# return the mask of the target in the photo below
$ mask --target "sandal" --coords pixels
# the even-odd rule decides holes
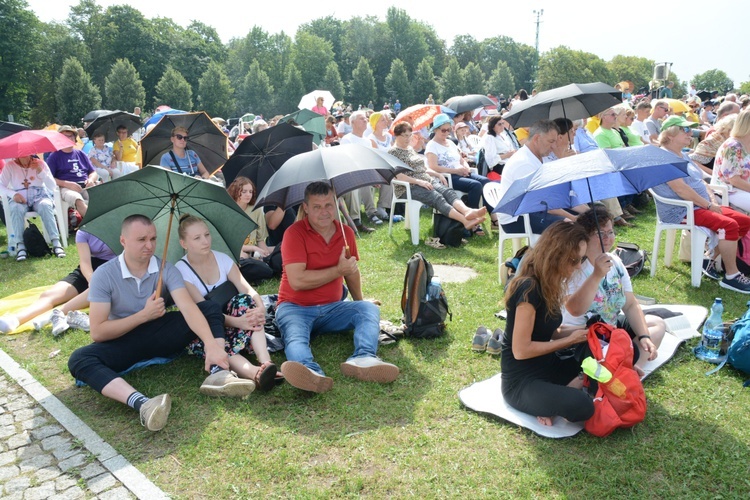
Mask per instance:
[[[24,249],[19,249],[17,252],[16,257],[16,261],[18,262],[25,261],[27,258],[27,251]]]
[[[485,234],[486,234],[480,224],[474,228],[473,233],[476,236],[485,236]]]
[[[446,247],[445,245],[440,242],[439,238],[435,237],[429,237],[425,239],[425,243],[426,245],[436,249],[445,249]]]
[[[59,258],[65,258],[66,256],[65,252],[63,248],[59,246],[54,246],[53,251],[54,255]]]
[[[254,379],[257,388],[262,391],[268,391],[274,387],[276,375],[278,370],[275,364],[269,361],[262,364],[259,368]]]

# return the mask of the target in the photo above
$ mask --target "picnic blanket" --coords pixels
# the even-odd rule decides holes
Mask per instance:
[[[553,418],[553,426],[544,426],[537,421],[536,417],[519,411],[507,404],[502,397],[502,385],[501,374],[497,374],[489,379],[476,383],[458,392],[459,399],[463,405],[472,410],[482,413],[490,414],[509,422],[525,428],[540,436],[551,438],[560,438],[571,437],[583,430],[583,423],[573,423],[559,417]],[[668,331],[659,348],[659,355],[656,359],[645,364],[643,368],[646,378],[672,358],[680,345],[693,336],[699,336],[698,329],[707,315],[707,309],[701,306],[679,305],[653,305],[683,314],[668,322]],[[645,313],[651,306],[643,308]]]
[[[54,285],[46,285],[19,292],[4,298],[0,299],[0,316],[17,312],[31,305],[44,292],[51,288]],[[34,329],[34,328],[31,320],[21,325],[16,329],[8,334],[12,335],[26,331],[30,331]],[[49,311],[42,314],[49,314]]]

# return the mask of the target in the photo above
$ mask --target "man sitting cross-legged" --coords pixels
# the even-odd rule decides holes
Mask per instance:
[[[107,397],[129,405],[140,413],[141,422],[148,430],[159,431],[166,423],[171,407],[171,400],[168,394],[162,394],[150,400],[117,375],[138,362],[158,357],[166,357],[179,353],[197,336],[204,342],[206,352],[205,367],[210,373],[201,386],[200,391],[206,395],[245,397],[255,388],[253,381],[240,379],[228,371],[228,358],[224,348],[224,317],[218,304],[206,300],[196,305],[186,289],[180,272],[168,263],[164,267],[162,292],[157,299],[155,290],[159,276],[160,259],[155,258],[156,229],[151,220],[142,215],[132,215],[123,221],[120,239],[123,249],[123,254],[98,268],[92,276],[89,293],[90,311],[90,332],[94,343],[76,350],[71,356],[68,363],[71,374]],[[165,293],[170,295],[181,311],[166,312]]]
[[[336,201],[330,186],[324,182],[313,182],[307,186],[302,207],[305,216],[288,229],[282,242],[283,271],[279,292],[276,320],[284,342],[287,361],[280,367],[287,381],[293,386],[306,391],[321,393],[332,389],[333,382],[313,359],[310,344],[311,334],[354,330],[354,354],[340,366],[343,374],[363,380],[385,383],[394,381],[399,373],[398,367],[380,360],[376,355],[378,345],[380,313],[377,306],[363,299],[360,274],[357,264],[359,257],[353,230],[347,226],[341,226],[337,219]],[[343,281],[348,287],[354,301],[342,301]],[[342,231],[346,234],[346,243]]]

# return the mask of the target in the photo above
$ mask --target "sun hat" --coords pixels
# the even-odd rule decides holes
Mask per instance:
[[[451,118],[445,113],[441,113],[436,116],[433,121],[432,128],[431,126],[430,131],[434,131],[443,125],[447,123],[452,124]]]
[[[63,125],[59,127],[57,131],[60,133],[70,132],[76,135],[78,134],[78,130],[75,128],[69,125]]]
[[[459,128],[469,127],[468,124],[462,121],[460,122],[458,122],[454,127],[454,132],[457,132]]]
[[[680,116],[673,115],[663,121],[661,126],[662,130],[674,126],[685,127],[689,127],[693,128],[699,125],[697,122],[691,122]]]

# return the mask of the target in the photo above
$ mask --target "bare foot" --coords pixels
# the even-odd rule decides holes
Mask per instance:
[[[553,425],[552,418],[550,417],[544,417],[538,416],[537,419],[540,424],[546,426],[551,426]]]
[[[464,215],[468,219],[475,219],[486,216],[487,211],[486,207],[482,207],[481,209],[473,209]]]
[[[483,218],[470,219],[469,218],[465,224],[464,222],[464,225],[465,229],[470,230],[480,225],[485,221],[485,217],[481,217]]]

